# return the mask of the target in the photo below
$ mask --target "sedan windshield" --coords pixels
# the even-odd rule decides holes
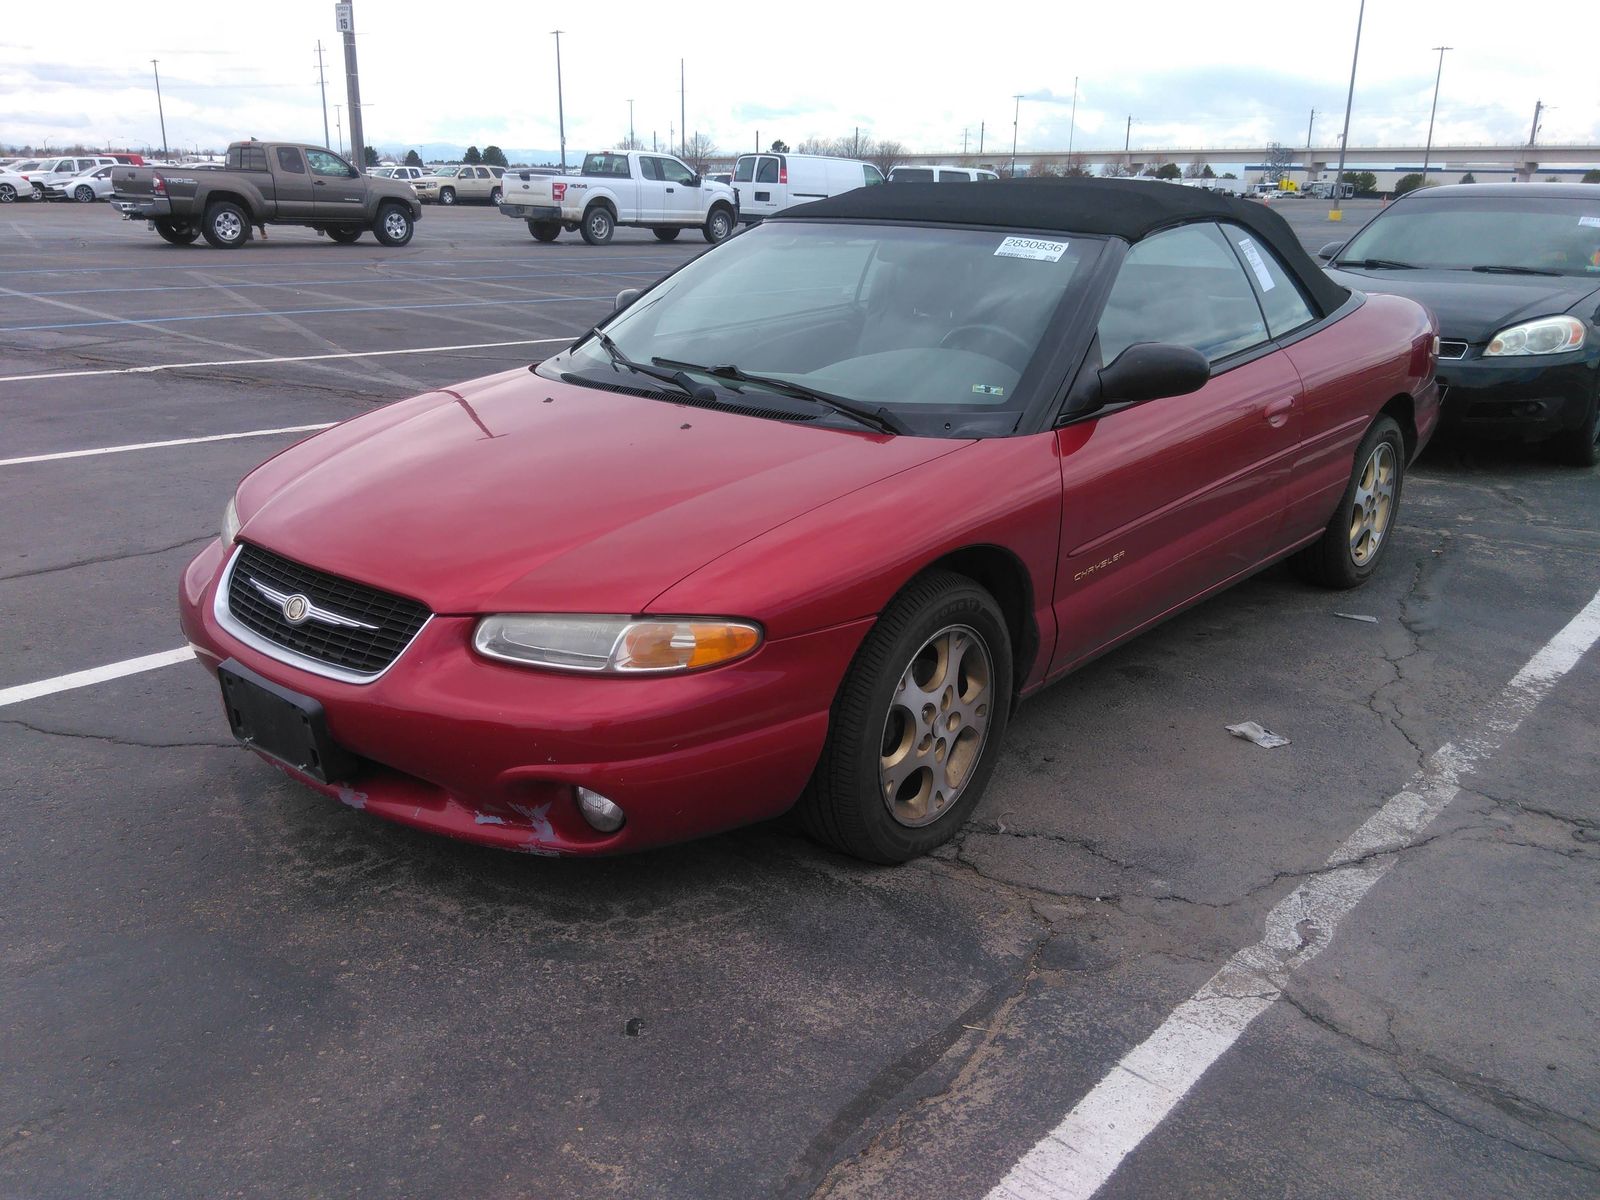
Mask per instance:
[[[999,230],[779,222],[759,226],[682,268],[604,326],[614,346],[628,361],[676,364],[731,403],[742,403],[737,393],[762,395],[761,405],[806,411],[808,402],[740,376],[790,382],[872,411],[886,408],[893,422],[918,433],[970,437],[1011,431],[1027,399],[1029,372],[1050,330],[1069,297],[1074,297],[1103,244],[1099,239],[1062,234],[1012,234]],[[649,387],[594,338],[540,366],[540,373],[569,379]]]
[[[1381,214],[1340,252],[1336,265],[1358,265],[1370,260],[1422,268],[1466,270],[1489,268],[1520,272],[1600,276],[1600,188],[1594,199],[1537,196],[1538,185],[1528,185],[1528,195],[1484,197],[1416,195]]]

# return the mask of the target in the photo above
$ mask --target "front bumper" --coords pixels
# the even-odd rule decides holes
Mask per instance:
[[[1442,414],[1445,425],[1459,429],[1517,433],[1532,437],[1543,437],[1580,427],[1595,399],[1600,375],[1600,347],[1590,347],[1562,355],[1493,359],[1469,356],[1461,359],[1440,359],[1436,377],[1443,393]]]
[[[502,200],[500,207],[501,214],[509,218],[522,221],[557,222],[562,220],[561,207],[554,205],[535,205],[514,203]]]
[[[285,767],[292,776],[352,807],[430,832],[526,853],[592,855],[621,853],[694,838],[778,815],[797,800],[822,749],[832,697],[871,619],[767,643],[751,657],[723,668],[687,675],[651,678],[582,677],[488,661],[471,650],[475,617],[435,615],[387,671],[367,685],[334,681],[262,654],[221,628],[214,611],[215,592],[229,553],[214,541],[192,561],[181,580],[180,615],[185,634],[209,672],[229,657],[283,687],[321,702],[334,740],[364,761],[355,779],[323,785]],[[597,833],[579,815],[573,790],[578,784],[602,793],[626,810],[626,823],[615,833]]]

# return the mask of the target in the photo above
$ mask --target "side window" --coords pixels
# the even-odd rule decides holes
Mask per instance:
[[[243,153],[243,167],[244,171],[263,172],[268,172],[268,167],[265,148],[258,146],[246,146]]]
[[[757,159],[750,156],[742,156],[737,160],[734,175],[734,182],[752,182]]]
[[[312,174],[323,177],[342,178],[350,178],[355,174],[342,159],[328,151],[312,149],[305,153]]]
[[[488,168],[479,166],[476,171],[478,179],[492,179],[493,175]]]
[[[779,162],[776,158],[762,157],[758,162],[755,182],[777,184],[779,177]]]
[[[1271,333],[1275,337],[1282,336],[1312,321],[1313,314],[1291,275],[1268,246],[1239,226],[1225,225],[1223,231],[1243,262],[1254,284]]]
[[[490,172],[493,178],[498,179],[503,178],[505,172],[503,168],[497,167],[491,167]]]
[[[693,177],[694,172],[680,161],[674,158],[664,158],[659,160],[663,181],[678,185],[688,185]]]
[[[1183,227],[1157,234],[1134,245],[1123,261],[1099,325],[1102,360],[1108,364],[1134,342],[1160,342],[1191,346],[1201,350],[1213,363],[1269,340],[1257,298],[1238,259],[1219,229],[1210,223]]]
[[[276,148],[276,155],[279,169],[283,172],[301,174],[305,174],[305,166],[299,149],[285,146]]]
[[[884,177],[882,173],[878,168],[871,164],[864,164],[865,180],[864,186],[872,186],[884,183]]]
[[[938,173],[938,183],[949,183],[970,182],[970,176],[964,171],[948,169],[941,169]]]

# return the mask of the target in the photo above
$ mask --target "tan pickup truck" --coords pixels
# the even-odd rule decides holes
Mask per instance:
[[[498,206],[503,194],[502,178],[505,172],[502,167],[463,165],[437,167],[434,173],[437,179],[436,200],[442,205],[451,205],[465,201],[481,201]]]
[[[129,220],[145,220],[168,243],[187,246],[202,236],[215,248],[237,248],[250,239],[253,227],[275,224],[307,225],[338,243],[353,243],[368,229],[385,246],[404,246],[411,238],[422,207],[417,195],[407,182],[363,176],[339,156],[325,148],[295,143],[249,141],[230,144],[224,168],[114,166],[111,202]]]

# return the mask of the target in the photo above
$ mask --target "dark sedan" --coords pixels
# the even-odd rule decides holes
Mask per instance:
[[[1571,184],[1433,186],[1397,200],[1346,244],[1325,247],[1319,256],[1332,263],[1334,279],[1349,287],[1408,296],[1434,310],[1442,330],[1438,381],[1444,394],[1443,418],[1449,425],[1547,441],[1560,460],[1582,467],[1600,463],[1600,186]]]

